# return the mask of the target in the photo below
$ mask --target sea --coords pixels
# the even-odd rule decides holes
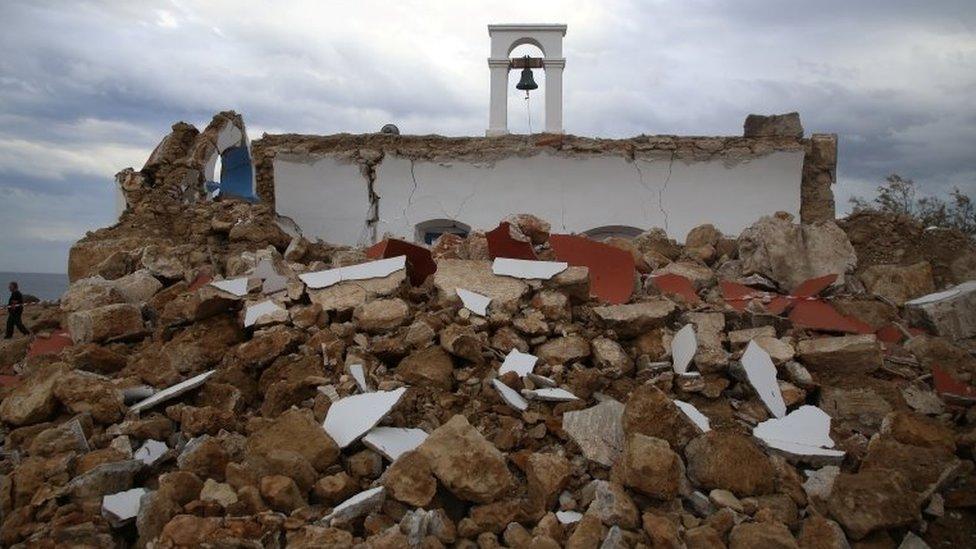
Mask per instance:
[[[69,284],[67,274],[55,273],[0,272],[0,296],[2,296],[2,304],[6,304],[9,294],[7,286],[10,281],[16,281],[22,294],[35,296],[44,301],[57,301],[67,289]]]

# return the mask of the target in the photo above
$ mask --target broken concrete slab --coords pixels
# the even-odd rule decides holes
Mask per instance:
[[[455,288],[456,293],[461,300],[465,308],[478,315],[483,317],[487,315],[487,310],[492,298],[461,288]]]
[[[362,439],[364,445],[382,455],[390,461],[395,461],[402,455],[417,448],[428,436],[426,432],[420,429],[412,428],[378,427],[374,427]]]
[[[741,359],[742,364],[749,382],[767,408],[775,417],[780,418],[784,417],[786,413],[786,406],[776,378],[776,369],[769,355],[754,341],[750,341]]]
[[[345,448],[365,434],[378,424],[393,408],[406,392],[406,388],[401,388],[390,391],[378,391],[345,397],[335,402],[330,406],[323,424],[324,429],[340,448]]]
[[[671,349],[672,363],[675,373],[682,375],[688,373],[688,368],[698,349],[698,343],[693,324],[689,323],[682,327],[674,336],[671,343]]]
[[[385,499],[385,489],[382,485],[359,493],[334,507],[331,513],[322,518],[319,522],[323,525],[328,526],[337,521],[348,522],[371,512],[381,507]]]
[[[133,454],[134,458],[141,461],[150,468],[163,458],[170,449],[165,442],[149,439],[144,442]]]
[[[259,323],[263,324],[283,322],[287,320],[288,316],[287,310],[271,300],[267,300],[246,307],[244,317],[243,324],[245,328],[253,326]]]
[[[539,279],[544,280],[548,280],[567,269],[569,265],[564,262],[540,261],[527,260],[498,257],[492,262],[492,272],[497,275],[529,280]]]
[[[215,370],[210,370],[162,390],[156,393],[150,397],[137,403],[129,408],[129,411],[137,414],[144,410],[151,408],[163,402],[177,397],[202,385],[217,371]]]
[[[624,433],[622,419],[625,405],[615,400],[610,399],[602,402],[593,407],[577,411],[569,411],[563,414],[562,427],[566,432],[581,449],[584,455],[589,459],[607,467],[612,466],[622,451],[624,444]]]
[[[115,528],[119,528],[135,519],[140,509],[142,496],[147,493],[147,489],[139,487],[116,493],[103,496],[101,512],[103,517]]]
[[[500,376],[510,372],[515,372],[519,377],[523,377],[532,372],[539,359],[534,355],[520,352],[519,350],[513,348],[506,356],[502,364],[499,368],[498,375]]]
[[[524,411],[528,408],[528,402],[516,391],[497,379],[492,380],[493,385],[499,393],[502,398],[508,405],[517,410]]]
[[[762,440],[768,447],[781,451],[790,457],[818,464],[842,460],[845,453],[839,450],[833,450],[834,442],[829,435],[831,417],[815,406],[804,405],[784,417],[767,420],[758,424],[753,430],[753,435]]]
[[[675,399],[672,401],[688,418],[693,423],[698,427],[701,432],[706,432],[710,431],[710,422],[707,416],[700,412],[695,406],[690,403]]]
[[[567,402],[580,399],[575,395],[566,389],[551,387],[546,387],[530,390],[523,390],[521,393],[530,399],[557,402]]]
[[[923,296],[905,303],[907,317],[915,323],[933,330],[939,335],[954,339],[963,339],[976,336],[976,280],[962,283],[945,291]]]
[[[396,257],[315,272],[299,274],[299,279],[307,285],[309,289],[320,289],[335,285],[342,281],[361,280],[380,278],[384,278],[396,272],[406,268],[406,255]]]

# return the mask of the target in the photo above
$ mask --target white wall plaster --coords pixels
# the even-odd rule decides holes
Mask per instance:
[[[493,163],[449,162],[420,162],[388,154],[376,168],[375,192],[380,196],[377,235],[390,234],[414,240],[416,224],[442,218],[456,220],[477,229],[490,230],[509,213],[530,212],[551,222],[554,231],[577,233],[609,225],[664,228],[681,242],[692,227],[711,222],[726,234],[736,235],[760,216],[782,210],[799,216],[803,151],[780,151],[732,163],[722,159],[690,162],[665,156],[631,162],[619,156],[565,157],[543,153],[527,157],[508,157]],[[369,204],[367,183],[356,164],[344,163],[330,157],[304,158],[281,154],[274,161],[276,209],[297,222],[306,233],[336,244],[362,245]]]

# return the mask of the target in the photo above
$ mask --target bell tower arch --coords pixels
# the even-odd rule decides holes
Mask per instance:
[[[486,132],[486,136],[495,136],[508,134],[507,115],[508,74],[512,67],[512,62],[509,57],[512,51],[517,47],[524,44],[531,44],[539,48],[543,53],[542,66],[546,76],[545,97],[545,131],[549,133],[563,133],[562,120],[562,76],[565,63],[561,45],[567,29],[566,24],[497,24],[488,26],[490,41],[490,55],[488,62],[490,73],[490,91],[489,126]]]

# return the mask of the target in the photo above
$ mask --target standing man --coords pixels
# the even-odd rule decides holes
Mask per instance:
[[[13,335],[15,326],[23,335],[29,335],[29,332],[23,323],[21,319],[24,303],[22,294],[18,289],[18,284],[12,281],[9,284],[10,297],[8,301],[7,310],[8,315],[6,325],[5,339],[10,339]]]

